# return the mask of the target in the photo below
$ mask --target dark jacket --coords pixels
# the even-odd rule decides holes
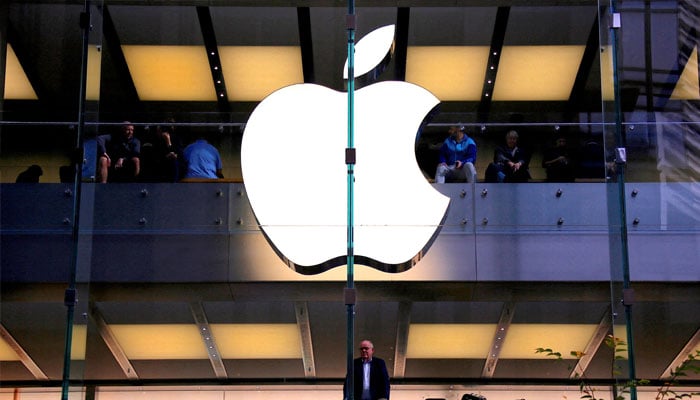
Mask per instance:
[[[384,360],[374,356],[370,362],[370,392],[372,400],[383,399],[389,400],[390,388],[388,372]],[[354,400],[361,400],[363,381],[363,368],[361,358],[354,359],[354,387]],[[347,399],[347,377],[344,386],[344,398]]]

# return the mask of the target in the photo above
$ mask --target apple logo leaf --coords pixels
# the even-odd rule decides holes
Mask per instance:
[[[369,83],[374,82],[388,64],[393,54],[394,47],[395,25],[388,25],[374,30],[356,43],[354,54],[354,74],[359,84],[363,86]],[[348,60],[346,59],[344,66],[343,79],[348,80]]]
[[[241,168],[247,196],[262,232],[280,258],[292,269],[302,274],[318,274],[346,263],[348,248],[348,199],[347,192],[348,170],[344,160],[347,143],[348,94],[319,85],[306,83],[291,85],[275,91],[258,104],[247,121],[241,144]],[[416,135],[440,102],[431,92],[417,85],[401,81],[381,81],[355,91],[354,135],[357,158],[354,170],[353,233],[355,262],[385,272],[396,273],[408,270],[420,260],[437,236],[444,221],[450,200],[428,183],[417,163],[414,150]],[[368,47],[373,37],[384,43],[384,50],[391,47],[388,40],[372,34],[361,41]],[[374,62],[383,60],[377,56],[372,56]]]

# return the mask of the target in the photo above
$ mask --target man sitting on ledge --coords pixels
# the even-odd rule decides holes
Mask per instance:
[[[435,183],[445,183],[446,179],[452,181],[463,181],[474,182],[476,174],[474,165],[477,151],[475,141],[466,134],[463,127],[451,126],[449,129],[449,136],[445,140],[440,150],[439,157],[439,161],[435,175]]]
[[[509,130],[506,135],[506,144],[496,148],[493,162],[488,165],[486,172],[486,182],[492,183],[501,182],[526,182],[530,179],[529,166],[530,157],[523,149],[518,146],[518,133],[514,130]]]
[[[112,135],[109,134],[97,136],[97,150],[98,162],[97,166],[98,182],[105,183],[109,181],[118,182],[135,182],[140,172],[140,161],[141,143],[134,135],[134,125],[128,121],[124,121],[120,133]]]

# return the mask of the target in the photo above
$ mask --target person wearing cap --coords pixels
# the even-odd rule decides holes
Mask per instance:
[[[442,145],[439,152],[439,161],[435,175],[435,183],[441,184],[450,181],[463,181],[474,182],[476,171],[474,165],[476,158],[477,150],[475,141],[466,134],[464,127],[458,126],[451,126],[449,129],[449,135],[445,140]]]

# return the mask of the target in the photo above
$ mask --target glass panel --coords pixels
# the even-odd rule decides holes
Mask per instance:
[[[346,179],[347,99],[342,74],[347,55],[346,7],[311,2],[306,8],[261,2],[252,7],[225,3],[100,2],[90,6],[91,26],[82,74],[81,5],[14,1],[0,4],[3,92],[0,140],[2,279],[0,326],[0,398],[56,398],[68,366],[71,397],[259,397],[340,398],[345,374],[346,303],[357,299],[353,339],[370,338],[392,377],[392,398],[489,400],[590,395],[611,400],[635,377],[657,383],[699,350],[697,171],[697,7],[689,1],[519,2],[445,7],[412,1],[400,7],[364,6],[357,9],[357,50],[373,29],[396,23],[392,58],[377,60],[376,77],[357,76],[356,153],[356,293],[341,293],[346,277]],[[476,144],[475,179],[457,174],[440,183],[439,170],[461,169],[441,148],[461,144],[462,132]],[[188,176],[186,147],[205,138],[221,158],[208,176]],[[403,95],[369,104],[383,86],[424,94],[430,107],[412,112]],[[329,96],[318,102],[293,95],[281,114],[264,115],[263,108],[296,86]],[[118,161],[128,165],[133,155],[122,147],[124,127],[131,125],[140,146],[139,164],[119,179]],[[399,262],[373,259],[363,249],[378,251],[412,248]],[[327,251],[309,266],[288,254],[288,248]],[[74,287],[79,301],[68,323],[62,297]],[[40,184],[15,184],[16,178],[30,179],[33,163],[41,167]],[[301,239],[285,249],[274,228]],[[608,334],[623,341],[617,353],[604,342]],[[657,393],[653,384],[635,395],[650,399]],[[507,139],[510,131],[518,132],[516,156]],[[250,167],[268,174],[257,186]],[[429,231],[412,247],[411,231]],[[70,356],[64,357],[66,331],[72,335]],[[381,200],[386,209],[362,220]],[[85,160],[76,183],[75,156]],[[256,156],[246,152],[252,142],[264,149]],[[681,380],[697,386],[696,371]],[[302,220],[300,207],[312,204],[310,213]],[[417,219],[424,210],[440,218]],[[268,211],[288,219],[266,219]],[[275,204],[261,209],[260,198]],[[521,180],[513,168],[528,172]],[[374,239],[360,241],[367,230]]]

